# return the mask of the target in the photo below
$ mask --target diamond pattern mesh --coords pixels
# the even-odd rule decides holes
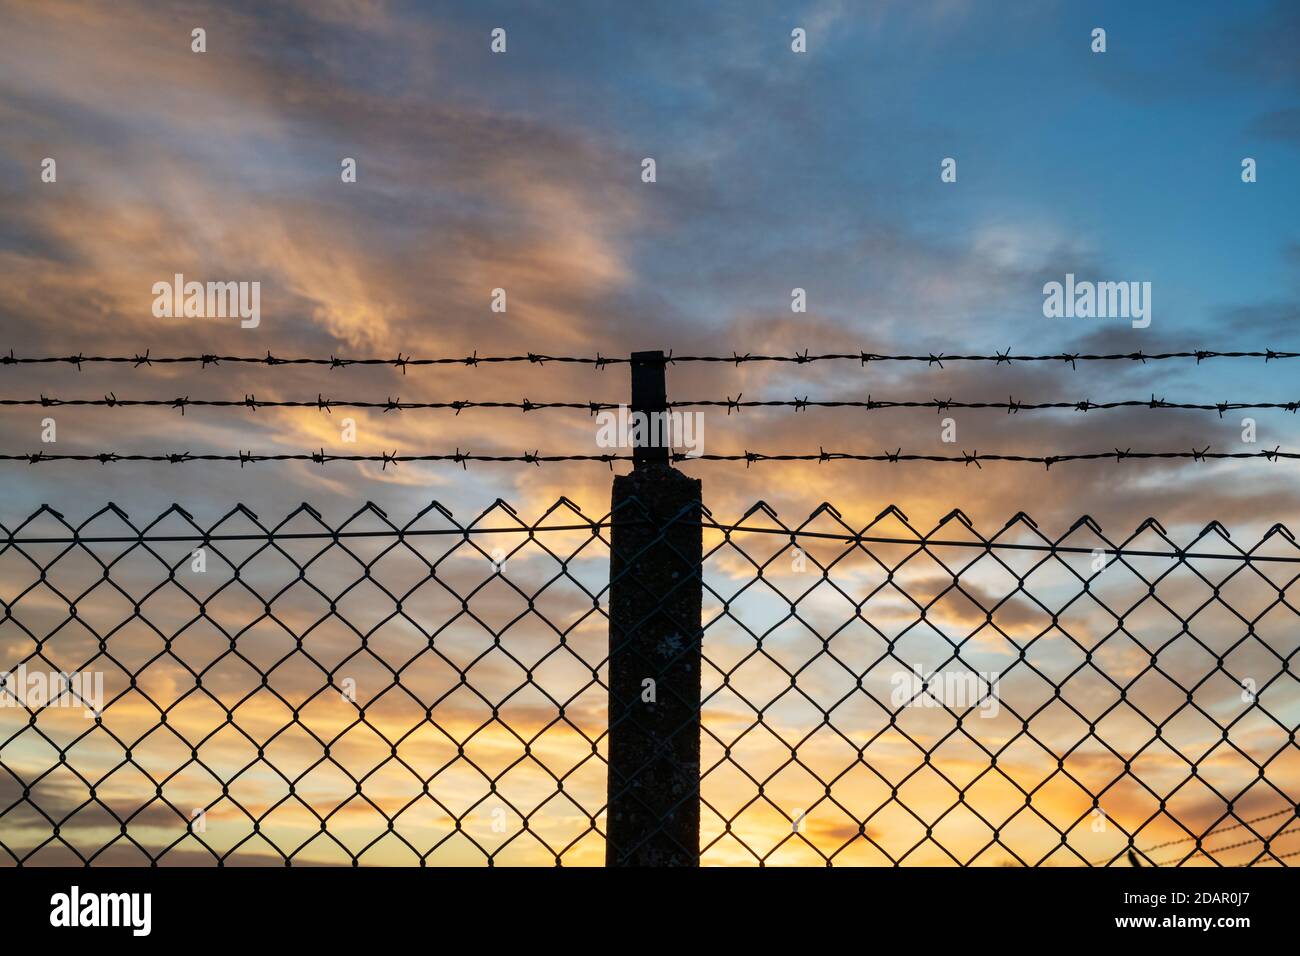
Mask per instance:
[[[0,535],[0,668],[11,673],[0,716],[0,858],[11,864],[468,864],[599,865],[606,849],[610,516],[592,519],[564,498],[531,523],[500,501],[467,522],[435,503],[401,526],[369,503],[335,527],[306,505],[272,525],[241,506],[204,528],[177,505],[142,526],[112,505],[75,527],[48,506]],[[828,504],[792,527],[761,503],[732,526],[704,517],[700,858],[706,864],[1282,865],[1300,851],[1296,602],[1300,549],[1280,524],[1244,551],[1215,523],[1182,548],[1154,520],[1115,543],[1088,517],[1051,540],[1024,514],[987,539],[958,511],[924,534],[895,507],[855,530]],[[90,691],[49,699],[60,674],[102,676],[102,698]]]
[[[1293,664],[1300,641],[1293,598],[1300,554],[1288,529],[1276,525],[1247,553],[1215,522],[1182,549],[1151,519],[1117,545],[1088,517],[1052,541],[1023,513],[987,539],[957,510],[926,535],[893,506],[862,530],[851,529],[829,504],[792,528],[762,503],[746,514],[743,528],[706,528],[706,621],[702,846],[706,862],[878,864],[1149,865],[1283,863],[1299,851],[1300,754],[1295,743],[1300,697]]]

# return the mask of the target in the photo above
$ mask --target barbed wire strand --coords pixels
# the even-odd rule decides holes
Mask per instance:
[[[1300,832],[1300,825],[1294,825],[1283,829],[1267,837],[1255,837],[1235,843],[1214,847],[1198,848],[1198,852],[1211,857],[1213,853],[1223,852],[1242,848],[1256,843],[1265,842],[1270,843],[1288,834]],[[1158,867],[1181,865],[1184,861],[1193,857],[1194,853],[1186,857],[1170,859],[1154,864]]]
[[[1189,842],[1208,839],[1253,824],[1285,815],[1296,815],[1297,809],[1288,807],[1225,827],[1215,829],[1200,836],[1190,835],[1156,844],[1140,850],[1142,854],[1147,855],[1154,851]],[[1112,857],[1091,862],[1090,866],[1098,866],[1107,865],[1120,857],[1116,854]],[[1131,844],[1123,849],[1138,849]],[[1247,842],[1260,842],[1256,839]],[[1226,849],[1226,847],[1221,847],[1217,849]]]
[[[262,409],[266,408],[315,409],[328,413],[335,409],[367,409],[384,411],[437,410],[502,409],[529,412],[541,410],[585,410],[591,414],[626,407],[626,403],[590,401],[475,400],[409,401],[389,397],[382,401],[330,399],[319,394],[315,400],[258,399],[251,393],[240,399],[196,399],[185,396],[168,399],[121,399],[110,393],[101,398],[61,398],[42,395],[37,398],[0,399],[0,407],[105,407],[109,408],[154,407],[177,409],[183,416],[189,407]],[[811,400],[807,397],[787,400],[745,400],[738,398],[674,401],[666,403],[669,409],[725,407],[729,414],[748,408],[793,408],[796,412],[811,408],[855,408],[869,410],[934,408],[940,414],[954,409],[1005,410],[1009,414],[1032,411],[1053,410],[1086,411],[1128,409],[1217,411],[1221,418],[1229,410],[1280,410],[1296,413],[1300,408],[1300,402],[1172,402],[1153,396],[1146,400],[1028,402],[1009,397],[1007,401],[967,401],[951,399],[907,400],[846,400]]]
[[[635,460],[632,454],[542,454],[538,451],[516,455],[484,455],[465,452],[418,454],[383,453],[371,454],[329,454],[322,449],[316,452],[292,453],[257,453],[241,451],[237,454],[175,452],[155,454],[105,452],[91,453],[0,453],[0,460],[33,464],[60,462],[95,462],[103,464],[123,462],[148,462],[178,464],[193,462],[237,462],[242,465],[266,462],[300,461],[321,464],[344,462],[394,464],[426,462],[479,463],[523,463],[537,465],[565,462],[600,462],[612,468],[614,463]],[[1192,461],[1265,459],[1269,461],[1300,459],[1300,452],[1281,452],[1279,448],[1250,452],[1211,452],[1208,445],[1204,450],[1152,452],[1114,449],[1106,452],[1068,453],[1047,456],[972,452],[953,455],[905,453],[901,450],[871,454],[836,452],[766,454],[748,451],[730,454],[691,454],[675,451],[668,456],[674,462],[743,462],[747,463],[810,461],[822,463],[837,461],[902,463],[906,462],[952,463],[982,467],[982,462],[1039,463],[1049,469],[1055,464],[1090,461],[1159,460],[1188,460]]]
[[[739,353],[728,355],[666,355],[667,364],[700,363],[746,364],[760,362],[801,364],[830,361],[855,361],[864,366],[872,362],[920,362],[941,367],[947,362],[966,362],[1006,364],[1017,362],[1059,362],[1076,367],[1078,362],[1113,361],[1161,361],[1193,359],[1198,363],[1215,358],[1263,358],[1266,362],[1300,357],[1300,352],[1272,350],[1214,350],[1200,349],[1162,352],[1014,354],[1010,350],[988,354],[955,354],[935,353],[893,354],[862,351],[813,354],[808,350],[790,355]],[[549,363],[590,365],[600,369],[608,365],[632,363],[631,357],[587,356],[560,356],[532,353],[514,355],[449,357],[416,358],[399,353],[395,358],[283,357],[268,352],[265,356],[243,356],[208,354],[176,356],[152,356],[149,350],[129,356],[89,356],[81,354],[65,356],[15,356],[12,350],[6,355],[0,355],[0,365],[67,364],[80,367],[86,364],[125,364],[136,368],[170,364],[198,364],[204,368],[226,364],[311,365],[339,368],[354,366],[391,366],[405,371],[410,366],[509,364],[526,363],[539,365]]]

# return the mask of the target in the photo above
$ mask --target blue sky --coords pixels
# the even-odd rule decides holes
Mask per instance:
[[[90,7],[7,1],[0,193],[11,213],[0,233],[0,328],[17,352],[241,351],[313,354],[564,352],[804,350],[945,351],[1298,347],[1300,247],[1294,180],[1300,131],[1294,49],[1300,18],[1288,3],[1207,4],[727,3],[705,5],[318,3]],[[367,467],[176,470],[61,466],[15,474],[20,500],[191,500],[221,511],[232,495],[277,510],[304,499],[342,508],[360,497],[413,513],[435,492],[472,507],[498,495],[539,508],[562,493],[598,507],[608,494],[603,467],[405,469],[399,477]],[[1293,400],[1295,376],[1286,366],[1220,364],[1080,368],[815,368],[673,369],[672,396],[973,398]],[[214,373],[6,370],[11,393],[233,396],[441,397],[622,399],[627,385],[615,372],[537,369],[319,375],[228,368]],[[1162,506],[1198,528],[1209,499],[1226,518],[1286,517],[1297,504],[1290,464],[1084,468],[1056,474],[1040,507],[1072,517],[1109,508],[1126,525]],[[999,523],[1018,507],[1025,471],[950,469],[934,479],[853,466],[740,469],[699,465],[727,507],[773,498],[803,513],[832,495],[870,518],[889,500],[938,516],[959,505]],[[135,450],[317,449],[336,441],[337,424],[311,412],[257,415],[195,411],[183,421],[169,411],[61,413],[62,443],[97,451],[106,433]],[[962,415],[958,445],[988,451],[1094,450],[1111,446],[1238,449],[1240,424],[1205,414]],[[707,420],[711,450],[900,447],[946,451],[929,411],[863,418],[852,413],[716,415]],[[361,449],[589,450],[594,430],[585,416],[483,416],[361,417]],[[153,319],[149,287],[175,273],[261,280],[267,319],[256,333]],[[1151,281],[1154,323],[1143,331],[1119,321],[1044,319],[1041,286],[1070,272],[1082,279]],[[27,409],[5,414],[5,443],[28,451],[41,416]],[[1294,416],[1260,413],[1261,444],[1289,444]],[[484,306],[491,288],[507,287],[513,306],[503,318]],[[39,160],[53,154],[61,164],[58,185],[38,181]],[[340,157],[358,159],[359,182],[339,183]],[[190,28],[208,29],[208,53],[189,52]],[[1241,183],[1242,157],[1258,160],[1259,182]],[[958,160],[958,182],[939,182],[942,158]],[[792,28],[808,30],[808,53],[790,52]],[[807,289],[808,313],[790,313],[793,287]],[[493,28],[507,29],[507,54],[488,50]],[[656,158],[658,182],[640,182],[640,161]],[[1107,30],[1107,52],[1090,52],[1092,28]]]
[[[657,5],[655,15],[624,15],[581,5],[530,16],[488,3],[457,23],[467,34],[508,24],[517,56],[502,72],[491,59],[466,50],[453,61],[483,85],[472,95],[502,110],[573,124],[630,152],[658,156],[667,188],[763,223],[759,238],[734,229],[733,216],[705,215],[679,226],[674,250],[646,242],[647,285],[681,288],[702,244],[740,261],[763,253],[811,273],[828,292],[822,302],[850,315],[870,294],[870,261],[847,274],[818,261],[831,248],[885,226],[951,246],[989,222],[1049,224],[1088,248],[1105,267],[1151,278],[1161,289],[1162,331],[1177,335],[1213,331],[1217,311],[1248,301],[1295,295],[1294,218],[1277,214],[1291,199],[1287,171],[1295,163],[1295,67],[1275,38],[1296,31],[1295,12],[1262,2],[1235,7],[1231,19],[1215,4],[952,4],[772,4],[716,5],[706,15],[689,5]],[[698,322],[736,307],[735,289],[702,282],[681,305]],[[937,181],[936,156],[958,158],[960,189],[946,189]],[[811,30],[809,56],[788,56],[788,30],[803,23]],[[1261,182],[1245,190],[1238,174],[1248,154],[1262,165]],[[1291,109],[1286,135],[1261,136],[1257,130]],[[1095,25],[1107,29],[1108,52],[1092,54],[1088,36]],[[1033,293],[1010,321],[1036,320]]]

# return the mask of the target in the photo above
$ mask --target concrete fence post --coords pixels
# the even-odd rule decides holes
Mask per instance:
[[[633,472],[613,479],[610,578],[608,795],[606,866],[697,866],[699,862],[702,557],[701,484],[671,467],[671,448],[654,444],[656,437],[672,435],[665,423],[655,417],[667,414],[664,353],[656,351],[632,353],[632,422],[641,414],[647,427],[637,430]]]

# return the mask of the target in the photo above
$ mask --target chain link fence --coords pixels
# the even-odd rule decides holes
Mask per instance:
[[[761,503],[730,525],[697,508],[665,521],[633,499],[594,519],[564,499],[530,522],[501,502],[464,521],[436,503],[400,526],[372,504],[334,526],[306,505],[270,524],[242,506],[204,527],[176,505],[142,525],[112,505],[76,526],[48,507],[0,533],[0,858],[9,864],[222,865],[598,865],[606,859],[609,815],[654,806],[655,777],[613,771],[609,751],[654,707],[686,706],[699,763],[687,765],[700,790],[672,794],[671,806],[698,805],[699,861],[707,865],[1286,865],[1300,850],[1296,602],[1300,548],[1280,524],[1244,551],[1215,523],[1181,547],[1153,520],[1116,542],[1087,517],[1053,540],[1023,514],[986,538],[959,511],[922,533],[895,507],[855,530],[829,504],[792,526]],[[699,689],[635,681],[640,660],[611,682],[629,635],[654,617],[664,574],[703,597],[699,630],[659,636],[656,654],[698,676]],[[618,526],[650,522],[631,552],[610,557]],[[665,545],[667,524],[696,536],[703,559]],[[628,625],[609,610],[621,587],[632,602]]]
[[[1109,540],[1089,517],[1051,540],[1023,513],[986,538],[957,510],[925,534],[892,506],[864,529],[851,529],[829,504],[793,528],[760,503],[738,527],[706,527],[704,860],[803,864],[1208,865],[1280,863],[1300,852],[1298,816],[1300,691],[1293,662],[1300,642],[1294,597],[1300,554],[1289,531],[1279,525],[1245,552],[1215,523],[1182,548],[1152,519],[1120,543]]]

